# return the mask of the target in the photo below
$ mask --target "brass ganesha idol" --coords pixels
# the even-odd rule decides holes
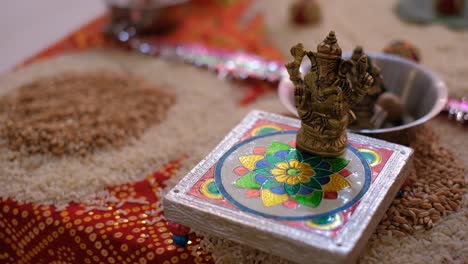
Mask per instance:
[[[373,77],[367,73],[368,63],[367,56],[363,53],[358,59],[341,59],[342,51],[337,42],[335,34],[332,30],[327,37],[317,46],[317,52],[305,51],[303,45],[300,43],[291,48],[291,53],[294,58],[293,62],[286,64],[286,68],[295,87],[295,104],[301,121],[301,127],[297,133],[296,148],[301,151],[324,156],[339,156],[344,153],[347,141],[346,127],[356,118],[350,107],[355,105],[362,99],[373,82]],[[307,55],[311,62],[311,68],[302,79],[300,68],[303,58]]]

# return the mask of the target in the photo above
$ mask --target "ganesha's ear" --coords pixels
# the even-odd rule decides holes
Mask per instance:
[[[338,70],[340,75],[344,76],[348,73],[349,73],[353,66],[354,66],[354,62],[352,60],[346,59],[347,60],[343,60],[340,62]]]

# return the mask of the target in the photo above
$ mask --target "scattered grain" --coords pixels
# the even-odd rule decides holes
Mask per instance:
[[[391,231],[392,235],[395,235],[397,237],[401,237],[405,236],[405,233],[402,232],[397,230],[393,230]]]
[[[419,205],[421,206],[420,207],[424,209],[428,209],[432,208],[432,205],[429,203],[423,203]]]
[[[405,187],[402,198],[396,198],[386,213],[385,219],[379,224],[377,234],[380,236],[410,234],[416,230],[431,229],[435,223],[448,213],[454,212],[460,208],[462,198],[467,189],[465,179],[465,167],[455,159],[451,153],[441,146],[438,139],[431,129],[425,125],[414,129],[413,133],[415,136],[412,140],[411,147],[415,150],[414,157],[414,168],[409,177],[410,181],[409,185]]]
[[[433,205],[438,211],[443,212],[445,211],[445,208],[439,203],[434,203]]]
[[[395,216],[394,219],[395,221],[401,224],[406,224],[409,222],[403,217],[399,216]]]
[[[420,218],[423,218],[427,216],[429,216],[430,213],[427,211],[423,211],[425,212],[422,212],[417,215],[419,219]]]

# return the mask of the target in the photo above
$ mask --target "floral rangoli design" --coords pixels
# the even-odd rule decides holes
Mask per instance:
[[[299,153],[295,148],[295,131],[289,127],[282,127],[276,123],[270,123],[261,121],[244,134],[242,139],[221,157],[216,164],[207,171],[192,188],[189,193],[193,196],[227,208],[232,208],[267,218],[281,221],[287,225],[307,230],[313,230],[329,237],[335,236],[339,229],[347,222],[359,200],[366,192],[393,152],[382,148],[375,149],[356,142],[350,142],[344,155],[339,158],[330,158],[314,156]]]
[[[319,206],[323,199],[336,199],[338,196],[338,191],[352,187],[346,177],[352,173],[346,168],[350,161],[340,157],[334,158],[308,155],[304,156],[294,148],[294,142],[287,144],[281,142],[273,141],[266,148],[262,147],[256,147],[251,155],[240,156],[239,160],[242,166],[236,167],[233,172],[240,176],[233,184],[237,187],[247,189],[247,195],[250,197],[260,196],[262,201],[263,205],[268,207],[282,204],[286,207],[293,208],[300,204],[308,207],[315,208]]]

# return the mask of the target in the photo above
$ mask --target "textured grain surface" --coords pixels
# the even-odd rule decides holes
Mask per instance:
[[[249,110],[256,107],[271,111],[284,111],[273,93],[263,98],[256,104],[243,108],[238,106],[243,90],[235,84],[218,79],[214,73],[184,65],[167,63],[163,61],[122,52],[112,52],[100,50],[65,55],[38,62],[13,73],[0,77],[0,97],[16,90],[17,88],[42,78],[47,78],[69,72],[84,74],[104,71],[123,76],[130,74],[142,79],[150,85],[160,88],[162,92],[173,94],[177,99],[174,105],[168,109],[166,116],[159,124],[154,124],[145,129],[138,139],[132,139],[120,148],[97,149],[87,156],[71,155],[60,156],[49,154],[38,154],[25,156],[20,159],[11,159],[16,154],[8,146],[5,138],[0,137],[0,196],[5,197],[11,196],[21,201],[63,205],[71,201],[86,201],[91,196],[109,186],[141,179],[171,160],[178,159],[185,155],[190,154],[188,159],[184,159],[180,173],[184,174],[203,158],[236,123],[240,121]]]
[[[101,148],[121,147],[131,140],[137,138],[149,127],[157,124],[165,118],[168,110],[175,102],[175,96],[156,87],[152,87],[143,81],[130,75],[116,74],[109,72],[97,72],[86,74],[65,73],[47,78],[42,78],[17,88],[15,92],[0,98],[0,134],[6,139],[8,147],[16,152],[12,159],[19,158],[23,155],[40,154],[52,154],[57,156],[68,155],[85,155]]]
[[[411,234],[418,230],[427,229],[431,229],[437,221],[441,220],[445,216],[459,210],[462,205],[463,194],[466,193],[467,189],[465,177],[466,171],[462,163],[454,158],[454,157],[442,144],[437,136],[429,126],[425,125],[420,127],[415,128],[413,134],[417,136],[412,139],[411,147],[415,150],[414,161],[414,169],[409,180],[409,184],[404,188],[400,198],[396,198],[383,218],[377,229],[376,236],[403,236],[406,234]]]

